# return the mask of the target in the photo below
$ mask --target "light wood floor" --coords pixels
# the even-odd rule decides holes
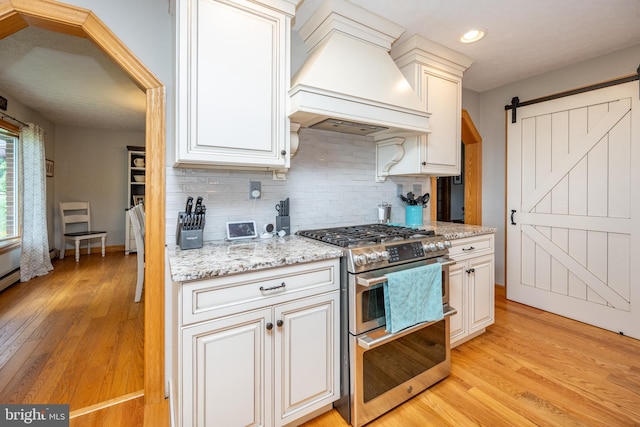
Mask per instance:
[[[590,326],[513,302],[505,301],[503,287],[496,287],[496,323],[484,334],[452,350],[452,373],[449,377],[368,425],[372,427],[485,426],[640,426],[640,341]],[[339,427],[348,425],[334,410],[306,423],[303,427]]]
[[[120,252],[101,257],[99,253],[82,256],[78,264],[73,256],[53,261],[54,271],[47,275],[14,285],[0,292],[0,403],[69,403],[71,412],[121,396],[137,392],[143,389],[143,375],[144,303],[134,303],[136,272],[136,257]]]

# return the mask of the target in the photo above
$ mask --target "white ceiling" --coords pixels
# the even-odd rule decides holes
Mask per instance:
[[[640,0],[360,0],[350,0],[355,4],[387,18],[408,29],[399,42],[416,33],[466,55],[476,60],[464,75],[463,86],[479,93],[535,75],[628,47],[640,44]],[[0,94],[16,99],[55,123],[76,126],[130,130],[144,130],[145,95],[121,71],[88,40],[28,27],[0,41]],[[473,27],[485,29],[489,34],[478,43],[466,45],[457,42],[458,35]],[[304,0],[297,13],[294,30],[319,6],[322,0]]]

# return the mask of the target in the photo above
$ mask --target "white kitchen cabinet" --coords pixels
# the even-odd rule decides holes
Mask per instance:
[[[450,318],[451,346],[458,345],[484,332],[486,327],[494,323],[495,299],[494,235],[491,234],[453,240],[449,255],[451,259],[456,259],[456,264],[450,267],[450,281],[449,285],[450,305],[456,308],[458,313]]]
[[[291,21],[299,0],[178,0],[176,11],[177,56],[177,75],[176,166],[207,166],[274,170],[274,175],[282,178],[289,167],[290,151],[290,126],[286,107],[290,78],[290,36]]]
[[[128,164],[127,171],[128,175],[127,196],[128,198],[127,207],[131,207],[144,199],[146,183],[145,184],[146,156],[145,147],[127,146],[128,154],[127,153]],[[129,215],[125,211],[125,255],[137,251],[135,241],[135,237]]]
[[[431,175],[438,176],[459,175],[461,171],[461,101],[463,72],[471,65],[472,60],[464,55],[416,35],[391,50],[392,57],[416,92],[427,111],[431,113],[430,122],[431,134],[383,141],[377,146],[377,169],[378,180],[382,180],[391,175]]]
[[[177,375],[178,426],[238,425],[267,426],[283,426],[331,405],[339,396],[339,260],[328,260],[181,284],[176,303],[181,324],[178,328]]]

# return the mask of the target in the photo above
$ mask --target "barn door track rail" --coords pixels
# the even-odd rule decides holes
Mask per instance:
[[[545,96],[522,102],[521,103],[517,96],[512,98],[511,104],[505,106],[505,110],[511,110],[512,114],[511,122],[516,124],[517,116],[517,108],[561,98],[608,87],[633,81],[640,80],[640,66],[636,69],[636,73],[628,76],[615,79],[592,85],[582,87],[550,95]],[[640,84],[639,86],[639,99],[640,97]]]

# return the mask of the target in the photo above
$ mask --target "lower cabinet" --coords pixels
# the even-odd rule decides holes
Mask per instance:
[[[339,398],[339,290],[334,290],[300,298],[274,298],[279,302],[183,327],[180,332],[181,360],[177,365],[180,372],[179,389],[179,426],[283,426],[329,405]]]
[[[452,241],[452,247],[450,251],[450,257],[456,260],[456,264],[450,267],[449,297],[451,306],[456,308],[458,313],[451,317],[450,323],[451,341],[451,347],[458,345],[484,332],[486,327],[494,323],[495,303],[495,272],[493,246],[493,234],[461,239]]]

